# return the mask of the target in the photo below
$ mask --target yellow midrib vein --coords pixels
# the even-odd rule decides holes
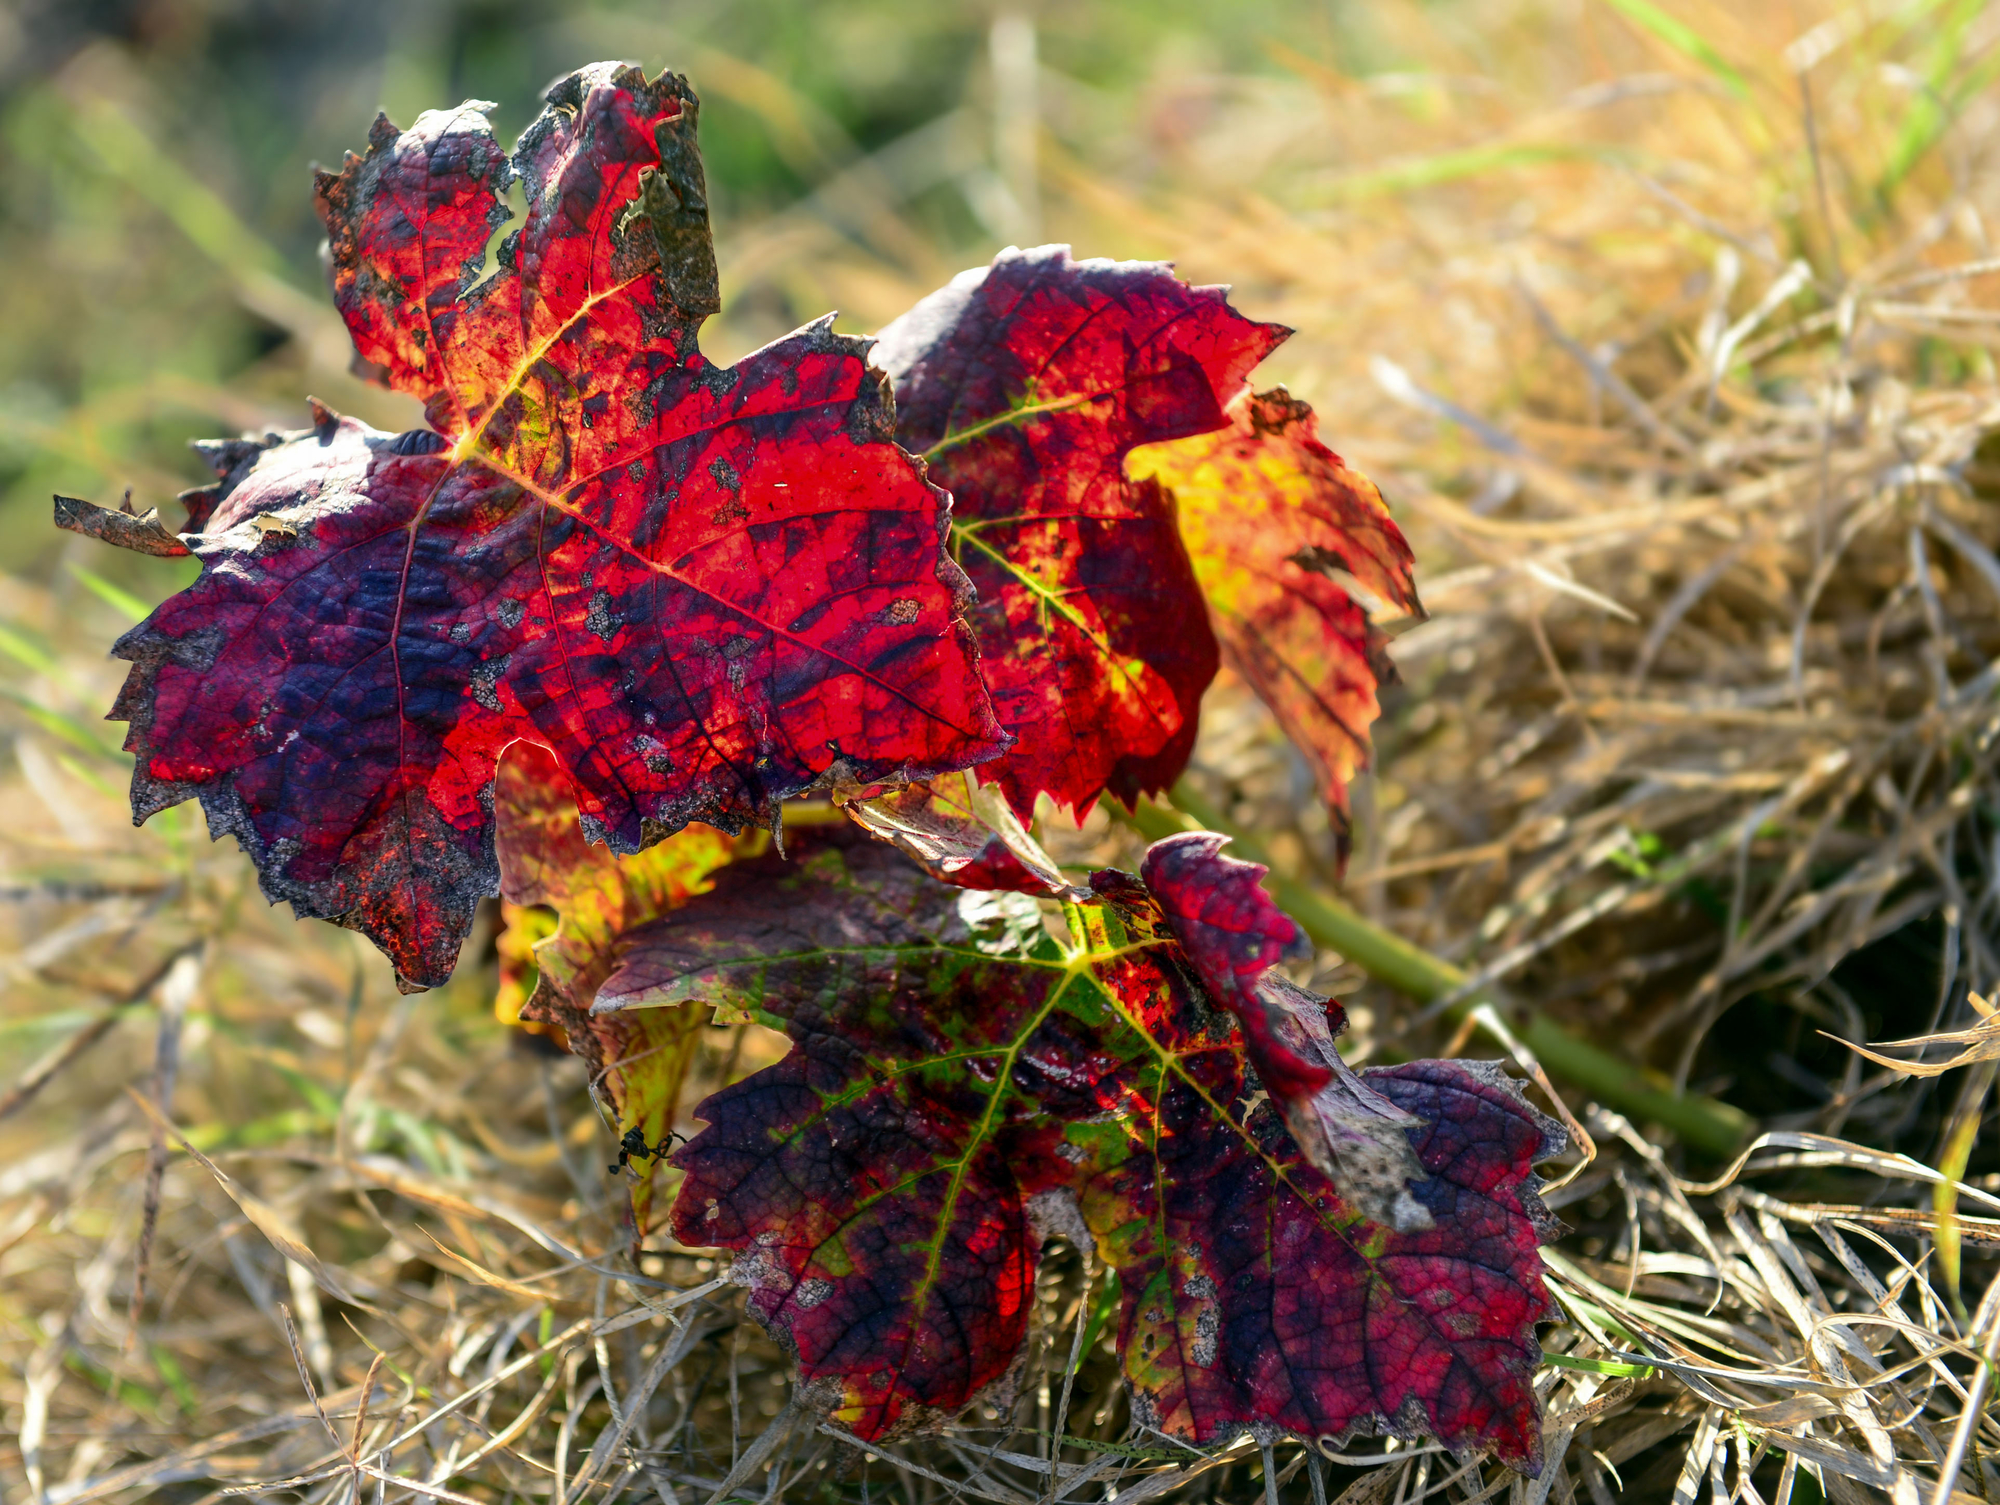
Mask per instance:
[[[949,450],[977,438],[990,431],[1016,423],[1037,415],[1061,411],[1080,406],[1110,394],[1109,390],[1100,393],[1082,392],[1044,402],[1030,403],[1003,411],[961,430],[949,432],[923,453],[922,458],[928,462]]]
[[[454,444],[449,456],[454,467],[480,456],[480,443],[486,431],[509,397],[522,390],[529,375],[567,334],[585,320],[595,308],[651,274],[647,272],[618,282],[603,291],[588,296],[567,319],[523,357],[505,385],[498,390],[480,421]]]
[[[1137,677],[1130,672],[1129,661],[1121,657],[1107,638],[1066,600],[1011,559],[978,536],[960,533],[956,535],[1014,576],[1024,589],[1037,598],[1042,607],[1059,615],[1090,643],[1107,662],[1112,673],[1127,685],[1169,736],[1179,729],[1181,718],[1176,714],[1171,724],[1157,710],[1152,699],[1146,695]]]

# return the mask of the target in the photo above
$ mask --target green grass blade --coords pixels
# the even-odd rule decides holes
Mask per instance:
[[[149,134],[126,113],[106,100],[92,99],[76,107],[71,123],[75,135],[114,177],[148,201],[200,250],[220,265],[233,269],[252,268],[271,276],[282,276],[286,268],[282,257],[269,242],[246,225],[220,195],[181,166],[182,159],[162,150]]]
[[[60,665],[52,653],[37,642],[9,624],[0,623],[0,651],[36,673],[53,677],[60,675]]]
[[[1748,80],[1704,37],[1685,22],[1665,12],[1649,0],[1606,0],[1611,7],[1670,47],[1702,65],[1732,96],[1746,101],[1751,93]]]
[[[122,750],[103,738],[87,725],[65,714],[44,706],[27,695],[0,685],[0,697],[12,703],[26,716],[45,731],[94,756],[116,759],[123,758]]]
[[[69,564],[68,570],[76,579],[96,596],[135,623],[149,615],[152,608],[129,592],[87,569],[75,564]]]
[[[1961,0],[1937,30],[1920,75],[1923,83],[1911,101],[1878,185],[1878,192],[1886,197],[1916,168],[1954,121],[1965,103],[1984,90],[2000,71],[2000,53],[1986,58],[1953,88],[1952,81],[1963,60],[1970,27],[1985,8],[1984,0]]]
[[[1612,1376],[1647,1379],[1653,1377],[1655,1371],[1652,1367],[1625,1362],[1584,1358],[1566,1354],[1544,1352],[1542,1362],[1545,1367],[1567,1369]]]
[[[1076,1367],[1071,1373],[1080,1373],[1090,1356],[1117,1307],[1120,1295],[1120,1281],[1115,1269],[1108,1274],[1088,1321],[1083,1339],[1079,1347]]]
[[[105,777],[98,769],[65,753],[58,753],[55,758],[59,766],[104,797],[120,801],[126,797],[126,790]]]
[[[186,1416],[193,1417],[201,1413],[200,1397],[170,1350],[163,1345],[155,1343],[150,1350],[156,1369]]]
[[[1526,142],[1478,146],[1432,155],[1346,176],[1301,194],[1301,202],[1310,203],[1390,195],[1472,178],[1511,168],[1574,160],[1620,161],[1627,155],[1614,148],[1588,143]]]

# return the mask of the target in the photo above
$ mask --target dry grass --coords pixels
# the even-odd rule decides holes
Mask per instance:
[[[1926,1499],[2000,1492],[2000,1422],[1982,1406],[2000,1327],[2000,1163],[1978,1147],[1994,1062],[1927,1079],[1879,1066],[1836,1045],[1977,1023],[1966,998],[1999,982],[2000,456],[1980,447],[2000,411],[1994,368],[2000,15],[1979,4],[1375,6],[1381,51],[1412,66],[1358,78],[1274,42],[1275,74],[1166,69],[1135,99],[1105,102],[1046,77],[1039,192],[1048,230],[1091,252],[1172,257],[1196,280],[1234,280],[1240,307],[1300,328],[1273,366],[1323,412],[1330,440],[1382,483],[1417,545],[1430,621],[1404,634],[1343,893],[1380,921],[1681,1084],[1739,1102],[1768,1132],[1736,1167],[1704,1166],[1578,1098],[1594,1148],[1552,1197],[1575,1230],[1548,1259],[1568,1320],[1546,1336],[1552,1467],[1530,1487],[1481,1462],[1360,1440],[1321,1458],[1248,1440],[1205,1460],[1131,1430],[1102,1335],[1064,1381],[1095,1295],[1074,1254],[1050,1259],[1021,1401],[933,1437],[861,1452],[791,1408],[783,1365],[708,1260],[654,1233],[635,1269],[622,1252],[605,1133],[578,1070],[492,1022],[490,946],[474,946],[451,988],[409,1001],[350,936],[266,912],[240,856],[208,845],[187,810],[128,833],[96,721],[116,678],[96,657],[119,612],[67,572],[52,587],[3,582],[18,759],[8,787],[5,1053],[33,1104],[0,1120],[0,1384],[6,1492],[50,1504],[267,1494],[338,1505],[356,1499],[822,1499],[1452,1499]],[[924,140],[828,165],[817,195],[767,220],[725,227],[723,349],[773,334],[771,289],[878,324],[967,258],[920,235],[903,206],[984,143],[978,100]],[[1236,687],[1214,691],[1193,785],[1299,873],[1338,883],[1303,768]],[[280,388],[391,416],[343,377],[344,343],[314,301],[237,267],[236,293],[295,334],[280,361],[213,399],[248,423],[291,422]],[[1320,981],[1348,997],[1362,1053],[1463,1051],[1468,1038],[1325,957]],[[689,1096],[771,1057],[773,1041],[717,1030]],[[1062,855],[1129,855],[1133,837],[1096,816]],[[63,82],[86,116],[114,100],[101,58]],[[102,411],[47,418],[51,445],[101,442]]]

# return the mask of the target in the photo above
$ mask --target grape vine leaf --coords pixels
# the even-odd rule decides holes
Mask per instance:
[[[803,1382],[857,1438],[877,1439],[950,1416],[983,1393],[1003,1400],[1022,1353],[1041,1243],[1052,1232],[1095,1250],[1120,1281],[1119,1344],[1138,1419],[1202,1446],[1251,1427],[1311,1438],[1360,1431],[1433,1435],[1456,1450],[1486,1449],[1525,1473],[1540,1467],[1536,1323],[1553,1317],[1536,1248],[1553,1229],[1531,1167],[1560,1149],[1564,1137],[1495,1066],[1455,1060],[1367,1071],[1365,1085],[1418,1124],[1409,1137],[1425,1178],[1411,1188],[1432,1226],[1407,1233],[1367,1220],[1303,1156],[1263,1093],[1231,1014],[1218,1010],[1148,887],[1127,875],[1099,875],[1101,899],[1071,905],[1068,944],[1052,939],[1032,898],[945,886],[887,847],[849,836],[790,864],[741,863],[718,874],[715,889],[628,936],[660,999],[706,998],[743,1008],[792,1039],[790,1054],[696,1107],[707,1126],[672,1158],[686,1172],[670,1221],[681,1242],[733,1249],[755,1313],[796,1354]]]
[[[422,115],[407,132],[378,119],[367,154],[317,178],[337,302],[362,358],[387,385],[425,398],[432,429],[390,436],[316,406],[312,429],[206,446],[220,484],[191,496],[187,546],[203,572],[113,650],[134,665],[112,714],[130,723],[135,819],[198,796],[213,834],[234,833],[255,861],[267,897],[363,930],[389,953],[406,987],[448,977],[477,900],[497,888],[490,791],[496,758],[516,739],[548,747],[574,788],[589,832],[625,853],[696,820],[731,830],[773,820],[781,799],[835,781],[899,783],[970,765],[1007,746],[978,674],[964,575],[943,551],[949,502],[892,441],[892,402],[860,343],[819,322],[722,369],[699,353],[695,331],[718,304],[692,93],[679,77],[600,63],[559,80],[511,156],[501,151],[478,104]],[[518,178],[528,211],[482,279],[487,248]],[[103,525],[106,536],[147,533],[142,522]]]
[[[1408,1188],[1425,1177],[1406,1133],[1419,1122],[1370,1087],[1342,1061],[1332,1042],[1347,1026],[1343,1007],[1294,985],[1277,967],[1287,959],[1312,954],[1306,936],[1259,885],[1269,869],[1222,854],[1228,838],[1207,832],[1189,832],[1154,843],[1143,857],[1141,876],[1146,895],[1186,954],[1210,998],[1237,1016],[1249,1060],[1307,1160],[1334,1181],[1344,1201],[1372,1221],[1408,1234],[1431,1227],[1430,1213]],[[1118,901],[1125,889],[1114,877],[1105,897]]]
[[[587,841],[569,783],[551,753],[532,744],[516,743],[501,760],[494,785],[502,899],[519,914],[514,923],[531,934],[535,982],[520,1011],[522,1019],[556,1031],[590,1069],[593,1090],[607,1099],[621,1138],[636,1131],[643,1146],[658,1147],[672,1132],[686,1072],[711,1011],[697,1005],[592,1014],[591,1009],[618,965],[624,935],[708,890],[718,869],[767,845],[759,831],[738,838],[697,823],[635,854],[621,856]],[[648,1227],[654,1178],[665,1152],[627,1157],[636,1173],[629,1181],[634,1231],[642,1236]],[[539,917],[545,908],[557,914],[552,932]]]
[[[1383,634],[1332,571],[1342,571],[1390,610],[1421,617],[1411,550],[1372,483],[1351,469],[1319,439],[1312,409],[1279,388],[1255,395],[1247,390],[1230,402],[1226,427],[1134,451],[1126,467],[1135,484],[1166,491],[1202,590],[1223,660],[1263,699],[1312,768],[1345,852],[1348,783],[1368,761],[1370,728],[1379,714],[1378,685],[1396,682]]]
[[[1246,319],[1230,308],[1222,288],[1188,286],[1161,264],[1071,260],[1066,246],[1007,252],[931,294],[881,332],[873,357],[896,381],[897,436],[953,494],[955,553],[979,591],[972,617],[995,710],[1016,745],[982,769],[1026,820],[1042,792],[1080,817],[1106,789],[1127,802],[1167,787],[1185,765],[1196,731],[1200,699],[1219,662],[1195,575],[1160,489],[1127,481],[1123,460],[1135,446],[1214,431],[1251,370],[1290,331]]]

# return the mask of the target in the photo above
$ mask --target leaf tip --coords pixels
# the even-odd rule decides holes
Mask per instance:
[[[124,507],[116,511],[82,499],[55,494],[53,500],[53,522],[56,527],[91,537],[112,545],[156,557],[169,558],[187,556],[191,551],[160,522],[156,508],[141,514],[132,513],[128,490]]]

